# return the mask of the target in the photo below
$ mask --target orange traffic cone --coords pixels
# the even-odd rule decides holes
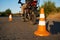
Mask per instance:
[[[42,7],[40,13],[41,13],[39,18],[39,22],[37,31],[36,31],[33,33],[37,36],[49,36],[50,35],[48,31],[46,31],[46,27],[45,20],[44,9]]]
[[[10,13],[9,18],[10,23],[12,20],[12,15]]]

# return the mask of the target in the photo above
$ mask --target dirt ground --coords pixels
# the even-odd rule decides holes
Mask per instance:
[[[13,21],[11,22],[8,21],[8,17],[0,17],[0,40],[60,40],[60,33],[56,34],[50,34],[50,36],[46,37],[36,36],[34,33],[36,30],[38,26],[39,25],[32,25],[28,22],[23,22],[21,18],[22,17],[13,17]]]

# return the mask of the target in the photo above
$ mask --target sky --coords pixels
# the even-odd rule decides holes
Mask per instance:
[[[7,10],[5,9],[9,9],[13,12],[11,13],[19,13],[20,10],[21,12],[20,6],[22,5],[18,4],[18,0],[0,0],[0,12]],[[51,0],[51,1],[56,3],[54,4],[58,7],[60,7],[60,0]],[[40,6],[45,3],[43,2],[45,1],[49,1],[47,0],[39,0],[39,4]],[[20,0],[24,3],[25,0]]]

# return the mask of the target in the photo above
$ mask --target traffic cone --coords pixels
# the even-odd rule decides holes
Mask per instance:
[[[44,13],[44,9],[42,7],[40,13],[41,13],[39,18],[39,22],[37,31],[36,31],[33,33],[37,36],[49,36],[50,34],[46,29],[45,17]]]
[[[12,15],[10,13],[9,18],[10,23],[12,20]]]

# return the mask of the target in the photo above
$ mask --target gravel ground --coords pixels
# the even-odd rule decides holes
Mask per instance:
[[[13,21],[11,22],[8,21],[8,17],[0,17],[0,40],[60,40],[60,33],[56,34],[50,34],[50,36],[46,37],[40,37],[42,36],[39,37],[34,35],[34,31],[36,31],[37,27],[37,25],[32,25],[28,22],[23,22],[21,18],[19,17],[13,17]]]

